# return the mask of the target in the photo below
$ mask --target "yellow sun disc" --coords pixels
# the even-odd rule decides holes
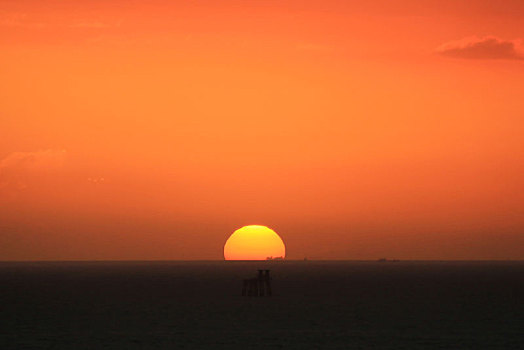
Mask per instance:
[[[285,246],[281,238],[276,232],[265,226],[257,225],[248,225],[237,230],[229,237],[224,246],[224,256],[225,260],[265,260],[268,258],[285,258]]]

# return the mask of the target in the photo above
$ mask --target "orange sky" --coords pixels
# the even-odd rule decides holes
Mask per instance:
[[[390,1],[101,1],[0,0],[0,260],[121,259],[222,259],[223,245],[233,230],[248,224],[266,225],[278,232],[285,242],[287,258],[350,259],[524,259],[524,45],[524,1],[490,1]]]

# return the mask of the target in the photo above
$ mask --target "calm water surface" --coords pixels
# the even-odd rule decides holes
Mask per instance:
[[[524,349],[524,262],[326,262],[314,261],[300,262],[118,262],[0,263],[0,349],[377,349]],[[270,298],[241,297],[242,279],[254,276],[258,268],[271,268],[274,296]]]

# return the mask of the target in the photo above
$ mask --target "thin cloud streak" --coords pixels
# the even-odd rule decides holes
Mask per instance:
[[[446,56],[465,59],[493,59],[516,60],[524,60],[524,49],[522,46],[522,42],[520,39],[514,40],[506,40],[498,38],[494,36],[489,36],[481,38],[475,37],[470,37],[459,40],[446,43],[436,49],[436,53]]]
[[[49,149],[32,152],[14,152],[8,155],[4,158],[0,160],[0,190],[7,189],[23,190],[29,187],[29,182],[38,182],[43,174],[55,173],[61,170],[66,159],[67,152],[64,150],[55,150]]]

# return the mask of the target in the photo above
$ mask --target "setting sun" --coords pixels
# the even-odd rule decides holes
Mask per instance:
[[[257,225],[248,225],[237,230],[229,237],[224,246],[224,256],[225,260],[265,260],[268,258],[285,258],[285,246],[281,238],[276,232],[265,226]]]

